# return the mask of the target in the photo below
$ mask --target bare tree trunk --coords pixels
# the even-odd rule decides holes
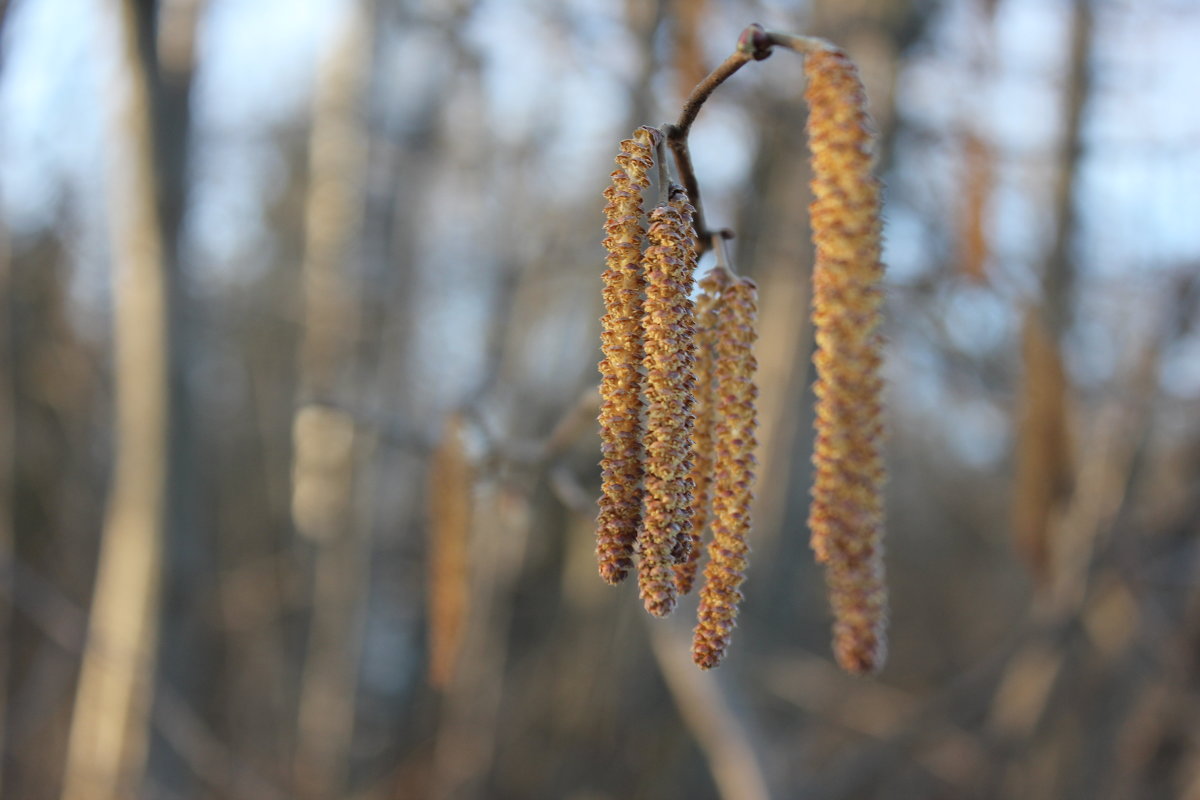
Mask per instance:
[[[169,409],[167,378],[167,286],[153,172],[153,145],[147,76],[139,66],[135,28],[136,14],[131,0],[112,0],[118,25],[120,75],[109,121],[110,155],[109,174],[111,255],[113,268],[116,434],[114,479],[102,535],[99,563],[90,616],[90,636],[83,660],[68,747],[62,797],[66,800],[116,800],[137,795],[146,755],[154,671],[166,486]]]
[[[10,569],[14,563],[13,496],[14,461],[14,372],[11,354],[11,258],[7,230],[0,221],[0,321],[0,569]],[[9,598],[0,598],[0,641],[6,644],[0,651],[0,796],[4,796],[5,759],[8,754],[7,737],[9,719],[8,708],[8,686],[11,667],[12,631],[12,605]],[[4,5],[0,1],[0,30],[2,30]]]
[[[365,4],[355,3],[347,11],[318,72],[310,146],[310,185],[307,200],[303,288],[305,331],[300,357],[300,396],[293,429],[294,452],[292,513],[297,530],[316,547],[314,608],[299,700],[298,739],[294,772],[298,796],[316,799],[342,795],[352,742],[367,578],[366,558],[368,519],[361,503],[372,445],[351,414],[333,407],[339,387],[349,379],[361,325],[357,273],[347,266],[363,222],[365,147],[362,119],[371,48]]]

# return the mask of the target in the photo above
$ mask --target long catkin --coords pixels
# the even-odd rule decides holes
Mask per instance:
[[[841,667],[856,674],[879,669],[885,658],[887,604],[883,560],[883,499],[881,337],[880,185],[872,173],[873,134],[865,108],[865,93],[854,66],[843,53],[833,48],[810,53],[806,58],[809,145],[813,161],[811,220],[816,251],[813,311],[817,348],[815,476],[809,522],[816,559],[824,561],[834,618],[834,650]]]
[[[428,479],[429,573],[428,627],[429,631],[429,681],[435,687],[444,688],[450,684],[460,652],[470,603],[470,533],[473,510],[473,492],[475,473],[466,444],[467,422],[462,413],[453,413],[446,418],[441,439],[432,455]]]
[[[646,294],[643,319],[647,410],[647,448],[643,502],[643,525],[638,537],[640,594],[648,612],[659,617],[670,613],[677,602],[674,565],[686,557],[686,548],[690,541],[692,505],[692,406],[695,388],[693,303],[690,298],[696,261],[696,243],[692,218],[694,212],[682,187],[671,186],[669,203],[652,211],[645,254]]]
[[[690,541],[685,559],[675,566],[675,581],[679,593],[686,594],[693,588],[701,554],[703,532],[708,523],[714,462],[714,428],[716,421],[716,340],[718,321],[718,302],[732,279],[727,269],[712,269],[699,284],[701,291],[695,306],[696,332],[695,341],[696,363],[695,372],[697,385],[693,407],[695,419],[693,426],[693,463],[691,475],[693,496],[690,529],[686,533]]]
[[[755,283],[743,278],[723,292],[718,307],[715,374],[716,400],[715,450],[712,510],[713,539],[709,547],[709,561],[706,567],[693,643],[693,661],[704,670],[717,666],[728,648],[742,595],[740,588],[748,562],[749,547],[747,538],[751,525],[751,505],[756,463],[754,453],[755,446],[757,389],[754,380],[756,364],[752,349],[756,334],[757,293]]]
[[[645,284],[641,266],[641,253],[644,235],[642,190],[649,186],[648,171],[653,165],[652,155],[660,134],[653,128],[642,127],[622,143],[611,185],[605,192],[606,269],[603,274],[605,313],[602,319],[601,406],[599,418],[602,443],[602,491],[597,526],[597,550],[600,575],[612,585],[624,580],[631,568],[641,517],[644,446],[640,416],[643,407],[641,365],[643,359],[642,296]]]

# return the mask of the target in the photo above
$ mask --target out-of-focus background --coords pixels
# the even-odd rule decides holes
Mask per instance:
[[[0,796],[17,799],[664,798],[1200,798],[1200,140],[1200,5],[1186,0],[648,0],[0,0]],[[689,663],[694,597],[665,622],[646,617],[631,585],[605,586],[594,568],[602,193],[619,142],[637,126],[673,120],[686,93],[752,23],[832,38],[860,64],[880,134],[879,166],[887,186],[890,662],[878,677],[852,680],[831,663],[824,581],[809,555],[806,526],[811,435],[808,193],[800,60],[786,51],[741,70],[703,109],[691,143],[710,223],[733,228],[736,266],[761,286],[760,470],[746,599],[726,663],[704,674]]]

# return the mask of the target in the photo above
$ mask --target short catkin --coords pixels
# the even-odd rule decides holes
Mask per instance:
[[[748,562],[749,547],[747,538],[751,525],[751,505],[756,463],[754,452],[756,444],[756,363],[752,350],[756,334],[757,292],[753,280],[740,279],[723,291],[718,306],[715,377],[716,388],[715,458],[713,468],[712,530],[713,534],[693,639],[693,661],[704,670],[717,666],[728,648],[742,595],[740,588]]]
[[[613,585],[623,580],[632,568],[634,548],[640,525],[644,450],[641,414],[643,407],[641,365],[643,359],[642,296],[645,285],[640,261],[644,235],[642,191],[649,186],[648,174],[660,135],[654,128],[642,127],[622,143],[611,185],[605,192],[606,269],[603,274],[605,314],[602,318],[601,407],[599,417],[602,445],[602,491],[597,526],[597,549],[600,575]]]
[[[834,650],[841,667],[853,673],[879,670],[885,658],[887,604],[883,562],[883,499],[881,337],[880,185],[872,173],[873,134],[865,108],[865,93],[851,60],[833,47],[806,55],[809,142],[813,167],[811,221],[815,246],[813,317],[817,346],[815,477],[809,521],[813,548],[819,561],[824,562],[834,617]]]
[[[696,330],[695,342],[696,360],[695,372],[697,386],[693,408],[695,419],[693,427],[693,464],[691,478],[693,485],[693,496],[688,553],[685,560],[675,566],[676,587],[681,594],[688,594],[693,587],[702,550],[702,536],[708,521],[711,499],[711,488],[714,459],[714,443],[713,438],[716,415],[715,367],[716,363],[717,306],[721,296],[732,280],[730,273],[724,268],[711,270],[699,283],[701,291],[697,299],[695,308]]]
[[[666,617],[676,605],[675,563],[686,559],[686,546],[690,544],[692,503],[692,407],[695,388],[693,303],[690,298],[696,261],[696,242],[693,221],[693,210],[682,187],[671,185],[668,202],[651,212],[647,248],[643,256],[646,286],[643,324],[645,359],[647,415],[642,527],[638,537],[640,593],[648,613]]]

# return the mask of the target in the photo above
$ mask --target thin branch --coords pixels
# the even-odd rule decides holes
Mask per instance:
[[[729,255],[728,247],[727,243],[728,237],[719,232],[710,234],[710,245],[714,251],[716,262],[714,269],[724,269],[728,274],[733,282],[739,279],[732,265],[732,261]]]
[[[688,194],[689,200],[695,209],[695,224],[700,254],[711,249],[716,235],[726,240],[734,237],[730,229],[710,230],[706,225],[700,198],[700,191],[688,145],[688,136],[702,106],[716,89],[750,60],[763,60],[770,55],[774,46],[784,47],[802,55],[819,50],[833,49],[833,45],[821,39],[765,30],[761,25],[755,23],[745,28],[739,37],[735,51],[695,87],[685,102],[678,122],[665,124],[662,128],[673,155],[678,173]]]
[[[772,795],[767,776],[750,732],[733,707],[728,693],[724,691],[715,673],[696,670],[687,654],[686,640],[666,626],[650,622],[647,615],[647,628],[652,649],[662,675],[685,725],[689,728],[705,758],[719,796],[724,800],[768,800]]]

